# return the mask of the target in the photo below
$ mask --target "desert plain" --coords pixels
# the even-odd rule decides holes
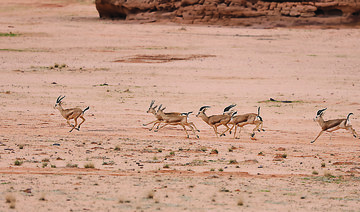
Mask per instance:
[[[355,113],[350,119],[354,128],[360,133],[360,30],[356,28],[324,28],[318,27],[255,29],[238,27],[183,25],[168,23],[147,23],[100,19],[93,1],[57,0],[23,0],[19,1],[1,0],[0,9],[0,211],[360,211],[360,141],[344,130],[323,134],[314,144],[310,143],[321,130],[313,119],[319,109],[327,108],[324,119],[345,118],[349,112]],[[234,109],[240,114],[254,112],[260,107],[265,131],[256,133],[256,140],[249,139],[254,125],[245,126],[238,140],[228,133],[225,137],[216,137],[211,127],[195,116],[201,106],[208,105],[207,115],[221,114],[223,109],[230,104],[238,104]],[[189,130],[190,138],[186,138],[181,126],[167,126],[157,132],[149,131],[151,127],[142,125],[156,119],[153,115],[146,112],[152,99],[166,107],[167,112],[194,112],[188,118],[200,131],[198,140]],[[63,108],[90,107],[85,113],[86,120],[79,131],[70,132],[66,121],[54,107],[58,95],[64,95]],[[292,103],[272,102],[270,98],[282,101],[292,101]]]

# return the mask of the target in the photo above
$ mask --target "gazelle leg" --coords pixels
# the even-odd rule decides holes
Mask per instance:
[[[77,118],[75,118],[74,121],[75,121],[75,125],[73,125],[72,129],[68,132],[72,132],[73,129],[76,129],[77,123]]]
[[[189,138],[189,134],[188,134],[187,130],[183,124],[180,124],[183,128],[186,134],[186,137]]]
[[[239,133],[238,131],[239,136],[238,139],[240,139],[240,135],[243,128],[243,127],[236,126],[239,128]]]
[[[259,130],[265,131],[263,128],[263,122],[261,122],[261,125]]]
[[[236,127],[234,124],[232,127],[233,128],[235,126],[234,134],[234,139],[238,139],[236,137],[237,128],[238,128],[236,124]],[[231,133],[231,130],[230,131]]]
[[[160,124],[159,122],[159,125],[158,125],[156,130],[154,131],[157,132],[161,129],[170,124],[166,123],[162,126],[160,127],[159,128]]]
[[[310,142],[313,143],[320,137],[320,136],[324,131],[323,130],[321,131],[320,132],[316,138],[312,141]]]
[[[152,121],[146,124],[143,124],[143,126],[146,126],[153,123],[157,122],[159,120],[154,120],[156,121]]]
[[[261,123],[256,123],[256,125],[254,129],[253,128],[253,132],[258,131],[260,132],[260,128],[259,128]]]
[[[252,130],[254,131],[258,130],[256,131],[261,132],[262,128],[262,124],[263,122],[258,120],[253,123],[257,126]]]
[[[156,120],[153,126],[151,126],[153,127],[148,130],[150,131],[154,129],[152,128],[154,128],[156,124],[160,124],[160,121],[158,120]]]
[[[79,130],[82,123],[83,124],[85,122],[85,118],[82,116],[79,117],[83,120],[82,121],[78,126],[77,130]]]
[[[250,140],[257,140],[255,137],[255,132],[252,133],[250,138],[252,139]]]
[[[233,124],[229,131],[230,135],[232,132],[233,127],[234,129],[235,124]],[[235,128],[236,130],[236,127]]]
[[[198,130],[194,124],[192,123],[194,122],[189,122],[189,126],[190,125],[198,132],[200,132],[200,130]]]
[[[217,130],[217,126],[214,125],[212,126],[217,137],[219,137],[218,134]]]
[[[225,133],[230,130],[230,129],[227,124],[222,124],[227,128],[223,133],[222,132],[220,136],[225,136]]]
[[[356,139],[358,136],[358,135],[355,130],[356,129],[353,129],[351,125],[350,125],[346,127],[346,130],[350,131],[353,135]]]
[[[186,126],[188,126],[192,131],[196,137],[196,138],[199,138],[199,136],[196,134],[196,132],[195,132],[194,127],[195,127],[196,130],[196,128],[195,125],[193,125],[193,123],[192,122],[188,123]],[[192,125],[193,125],[193,126]],[[193,127],[194,126],[194,127]]]
[[[67,119],[67,121],[66,119],[67,123],[70,127],[74,127],[75,126],[70,123],[70,120]]]

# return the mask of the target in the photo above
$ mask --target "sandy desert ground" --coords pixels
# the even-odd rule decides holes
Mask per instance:
[[[314,144],[309,143],[321,130],[314,120],[317,110],[327,107],[325,119],[344,118],[350,111],[355,114],[350,118],[354,128],[360,132],[360,29],[253,29],[230,27],[164,24],[145,24],[99,19],[95,6],[91,1],[49,0],[1,0],[0,12],[0,211],[308,211],[360,211],[360,141],[344,130],[324,134]],[[211,127],[192,114],[189,118],[200,130],[198,139],[189,131],[190,139],[185,138],[185,132],[178,126],[166,127],[158,132],[149,131],[143,124],[154,120],[154,116],[146,112],[152,99],[167,107],[166,111],[184,112],[193,111],[195,115],[201,106],[209,105],[208,115],[221,113],[224,107],[235,103],[238,113],[255,112],[260,105],[266,132],[256,133],[257,141],[249,139],[253,126],[245,126],[239,139],[233,139],[231,134],[217,139]],[[65,95],[64,108],[91,106],[85,114],[86,121],[80,131],[69,132],[65,119],[53,108],[58,95]],[[292,103],[268,102],[269,98],[295,101]]]

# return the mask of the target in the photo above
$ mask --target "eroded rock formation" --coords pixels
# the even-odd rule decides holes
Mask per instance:
[[[328,0],[306,1],[290,0],[286,1],[278,0],[200,0],[95,0],[96,6],[101,18],[105,18],[131,20],[145,22],[171,22],[191,24],[212,24],[227,25],[260,26],[266,27],[277,26],[286,26],[316,24],[329,25],[358,24],[360,21],[360,0]]]

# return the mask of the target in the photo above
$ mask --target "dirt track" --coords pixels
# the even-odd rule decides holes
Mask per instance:
[[[16,4],[9,0],[0,5],[0,75],[0,211],[7,211],[11,204],[4,201],[9,194],[16,198],[15,211],[78,211],[89,210],[96,211],[141,210],[181,211],[185,210],[202,211],[242,211],[356,211],[360,209],[359,193],[360,175],[359,140],[352,137],[350,133],[342,131],[322,135],[313,145],[309,143],[321,129],[313,120],[318,109],[327,107],[325,118],[345,118],[350,111],[356,114],[350,118],[354,128],[360,131],[360,104],[359,81],[360,29],[325,30],[317,29],[253,29],[183,25],[134,24],[108,20],[99,20],[94,5],[86,1],[35,1],[25,0]],[[232,139],[232,135],[216,138],[212,129],[192,114],[189,118],[201,131],[197,140],[189,131],[191,138],[187,140],[181,127],[167,127],[156,133],[141,125],[154,120],[153,115],[145,113],[152,99],[166,106],[168,111],[196,113],[202,105],[211,105],[206,114],[218,114],[227,106],[236,102],[238,113],[255,112],[260,105],[266,132],[257,133],[255,142],[249,138],[253,126],[246,126],[238,140]],[[80,131],[68,132],[69,128],[59,112],[53,108],[58,95],[65,95],[64,108],[91,106],[85,114],[86,121]],[[268,102],[268,98],[296,101],[292,103]],[[94,164],[95,169],[85,169],[84,164]],[[19,161],[22,165],[14,166],[15,161]],[[216,149],[219,154],[210,154]]]

